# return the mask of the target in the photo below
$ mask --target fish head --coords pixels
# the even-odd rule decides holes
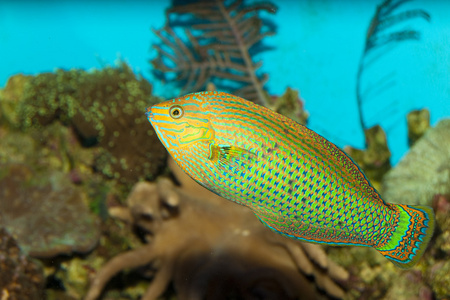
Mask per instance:
[[[211,125],[207,99],[201,96],[201,93],[190,94],[154,105],[148,108],[146,114],[158,137],[165,147],[176,161],[182,152],[185,160],[187,155],[194,155],[199,153],[198,149],[199,145],[208,145],[214,138],[215,132]]]
[[[158,137],[177,164],[189,175],[195,180],[215,193],[220,194],[214,187],[215,183],[210,180],[216,177],[216,172],[228,172],[240,167],[242,160],[246,160],[245,164],[254,164],[262,152],[258,150],[268,139],[265,135],[266,128],[261,121],[256,127],[252,125],[261,116],[257,114],[261,110],[268,116],[268,110],[236,96],[221,92],[211,91],[190,94],[154,105],[148,108],[146,114]]]

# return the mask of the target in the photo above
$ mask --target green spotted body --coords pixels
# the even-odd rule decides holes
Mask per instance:
[[[434,218],[432,210],[427,207],[396,205],[384,202],[355,163],[335,145],[313,131],[275,112],[230,94],[215,92],[203,92],[188,95],[153,106],[147,112],[150,121],[163,144],[182,169],[203,186],[225,198],[250,208],[265,225],[283,235],[304,241],[337,245],[372,246],[401,267],[409,267],[416,263],[425,249],[433,230]]]

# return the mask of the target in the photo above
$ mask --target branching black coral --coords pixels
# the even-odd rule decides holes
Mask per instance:
[[[368,93],[370,88],[361,92],[361,82],[363,71],[379,58],[385,53],[392,48],[386,46],[395,46],[399,42],[409,40],[420,40],[420,32],[412,29],[392,30],[393,27],[405,21],[417,18],[421,18],[430,22],[430,15],[422,9],[414,9],[398,12],[399,7],[412,0],[385,0],[382,4],[378,6],[369,26],[366,37],[366,41],[364,51],[360,60],[357,78],[357,84],[356,89],[358,109],[359,109],[360,123],[363,129],[366,130],[367,126],[363,116],[363,107],[364,95]],[[378,84],[385,88],[393,85],[392,78],[392,72],[379,80]]]
[[[261,67],[262,63],[254,63],[250,55],[255,53],[255,45],[262,40],[265,36],[272,35],[273,31],[267,27],[259,16],[259,11],[275,12],[275,7],[268,3],[258,3],[245,6],[241,0],[231,2],[219,0],[201,0],[190,4],[177,5],[167,10],[167,23],[164,28],[153,32],[162,40],[162,45],[154,45],[158,55],[151,63],[156,71],[174,74],[175,80],[184,83],[183,92],[192,92],[204,89],[209,80],[215,82],[218,86],[225,81],[233,83],[232,92],[246,98],[267,106],[268,100],[263,87],[268,78],[267,74],[257,74],[257,70]],[[184,30],[184,38],[177,30]]]

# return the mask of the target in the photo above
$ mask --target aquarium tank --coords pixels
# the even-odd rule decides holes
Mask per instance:
[[[0,2],[0,280],[0,299],[405,299],[450,299],[450,2],[442,0],[423,1],[415,0],[313,0],[70,1],[4,1]]]

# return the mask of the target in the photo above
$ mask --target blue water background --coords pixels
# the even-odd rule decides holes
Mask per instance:
[[[159,41],[149,28],[161,28],[165,21],[164,10],[170,6],[170,0],[160,1],[0,1],[0,86],[4,86],[9,76],[19,73],[31,74],[52,71],[56,68],[77,68],[90,69],[113,65],[120,59],[126,61],[134,70],[150,80],[154,87],[154,94],[169,98],[172,90],[153,78],[148,60],[157,55],[150,45]],[[275,1],[279,11],[274,15],[263,14],[277,25],[277,35],[265,39],[264,44],[274,48],[259,55],[255,59],[263,61],[262,71],[271,75],[266,87],[272,95],[281,95],[287,87],[298,89],[310,115],[308,126],[342,147],[346,145],[364,147],[364,139],[358,117],[356,102],[356,76],[359,60],[363,51],[367,29],[377,6],[382,1],[308,1]],[[404,5],[402,9],[424,9],[432,16],[431,22],[418,19],[401,24],[398,28],[420,30],[422,37],[420,41],[408,41],[400,44],[389,52],[364,74],[363,86],[373,86],[377,79],[388,73],[392,74],[396,84],[390,88],[376,92],[366,99],[364,110],[369,127],[378,123],[387,131],[389,145],[393,155],[391,162],[396,163],[407,150],[406,127],[406,113],[413,109],[430,108],[432,124],[450,115],[450,1],[436,1],[413,1]]]

